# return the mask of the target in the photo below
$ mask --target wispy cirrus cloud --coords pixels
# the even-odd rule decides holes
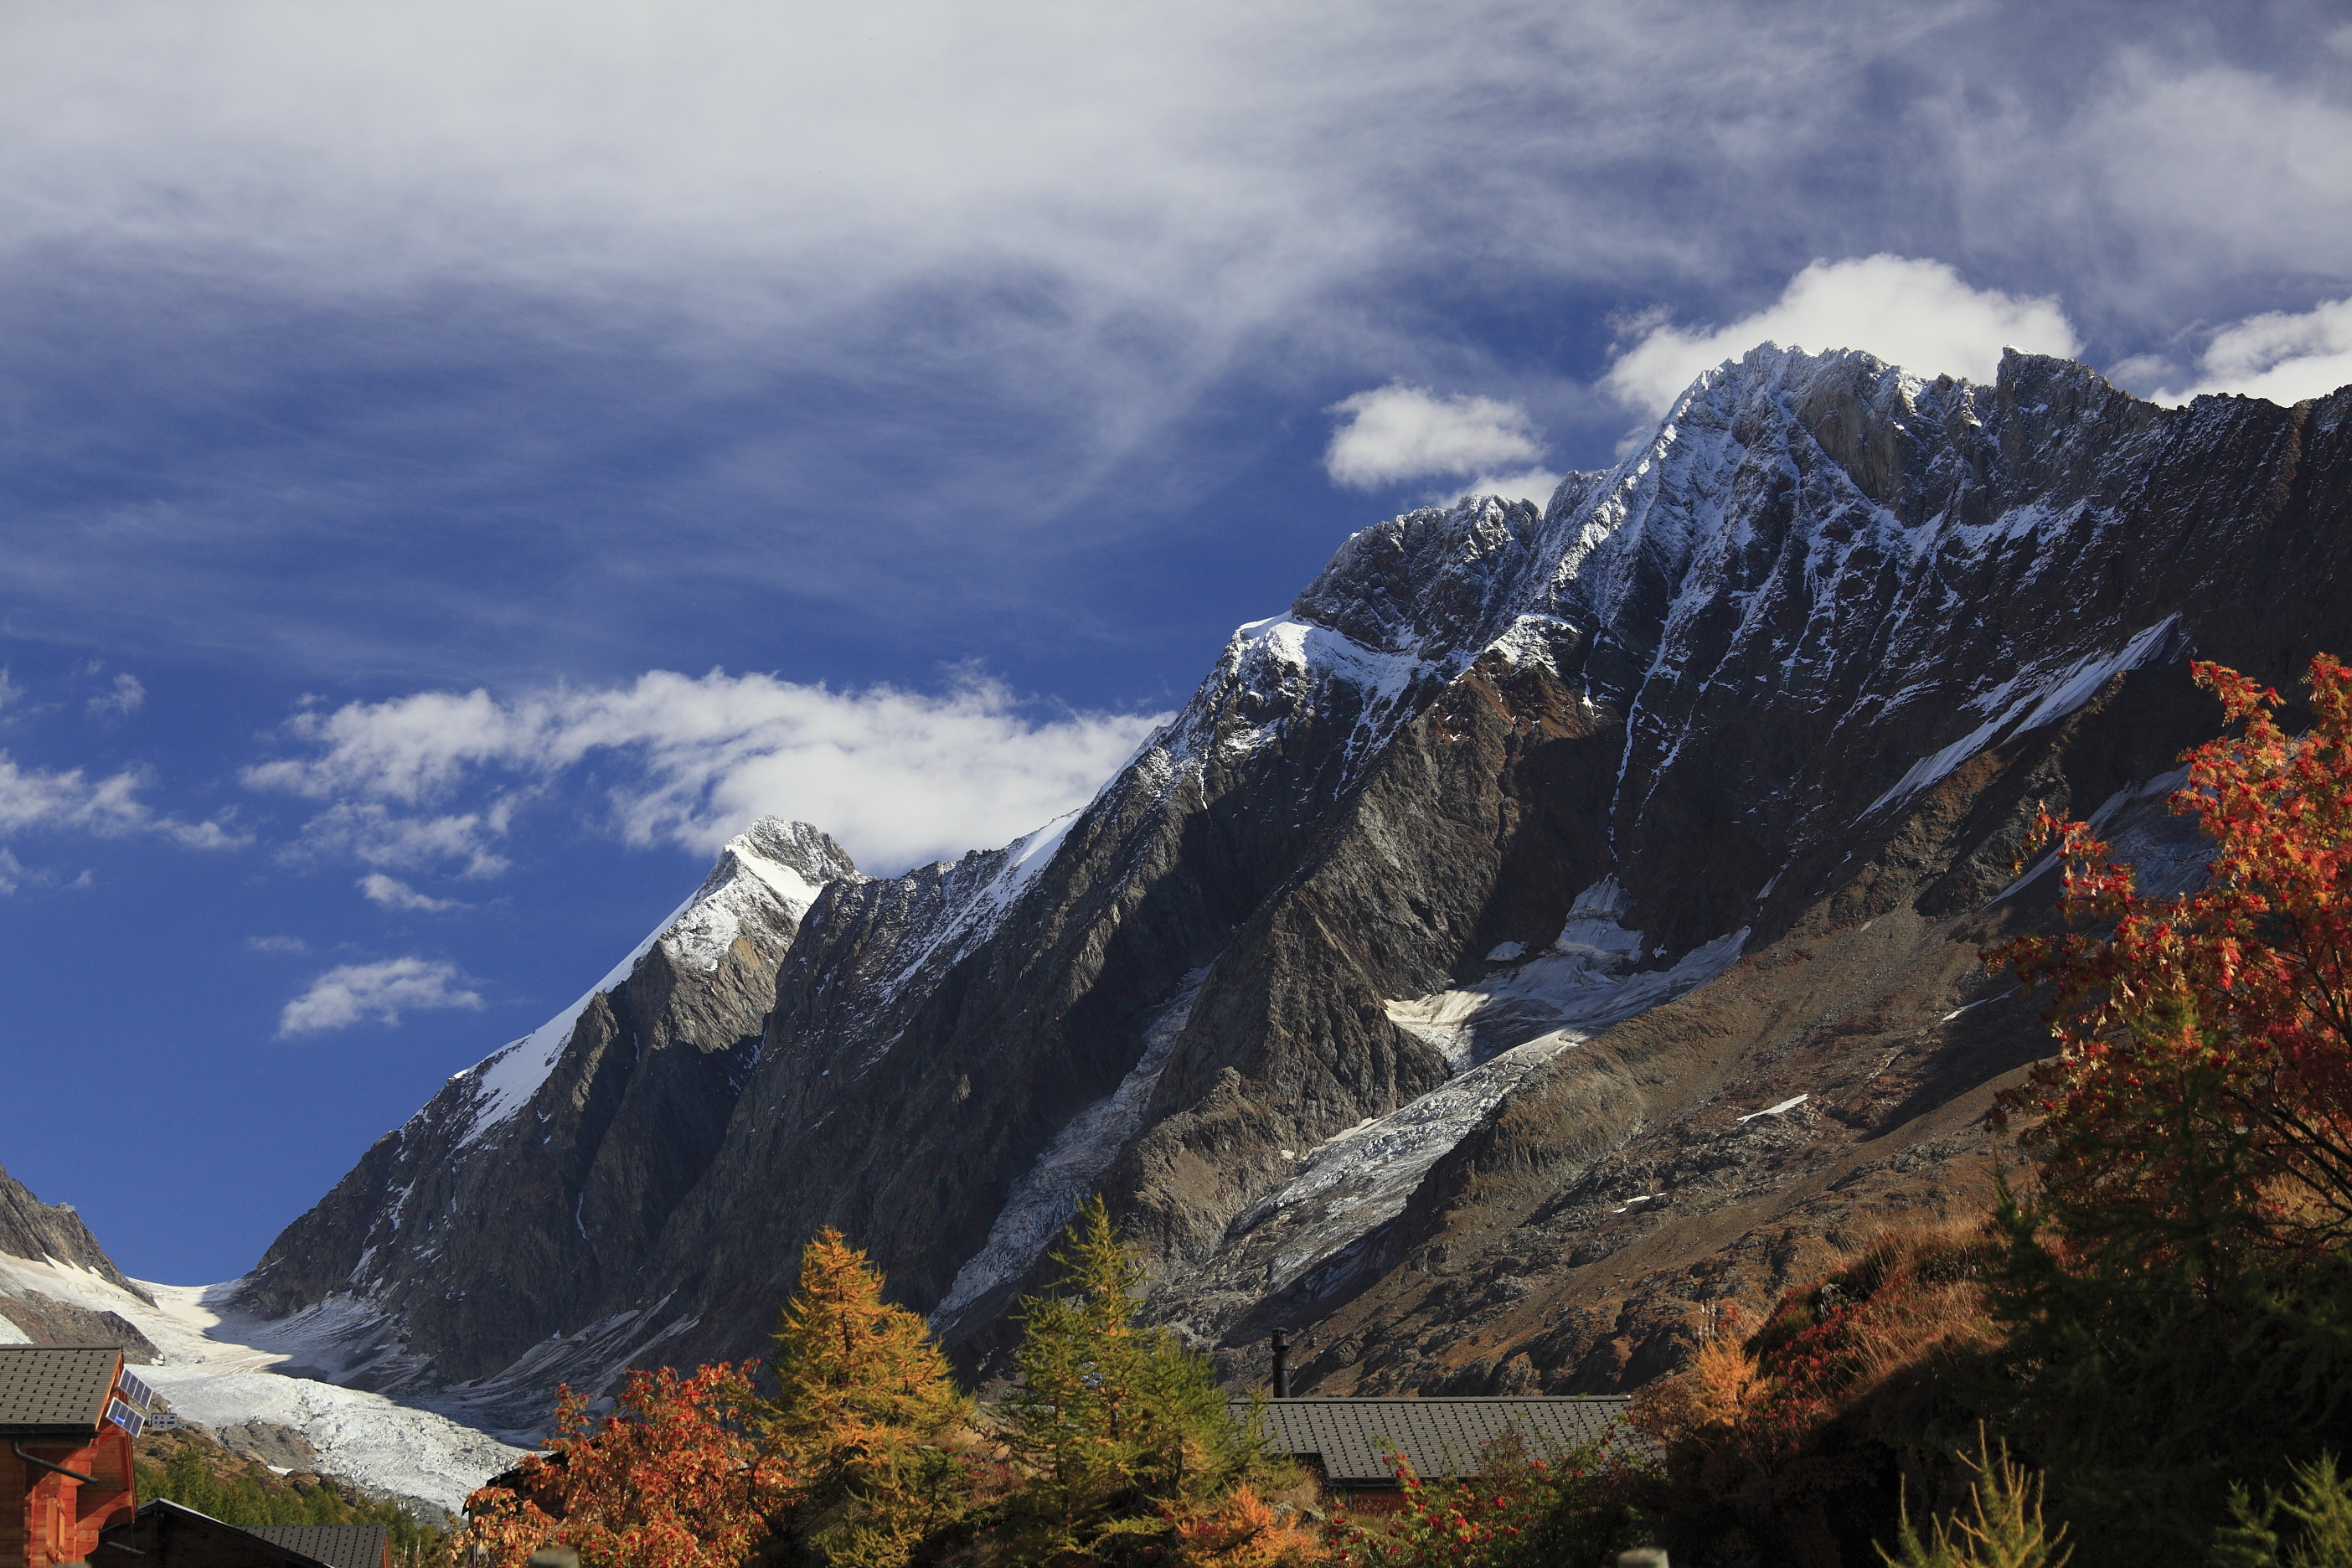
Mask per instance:
[[[404,1012],[458,1009],[478,1011],[485,1005],[482,998],[455,964],[411,956],[364,963],[339,965],[323,973],[281,1008],[278,1035],[280,1039],[344,1028],[364,1022],[398,1025]]]
[[[126,717],[137,711],[145,703],[146,692],[143,683],[134,675],[126,671],[116,674],[108,690],[89,700],[86,705],[87,711],[94,718]]]
[[[2116,357],[2203,313],[2239,279],[2309,275],[2314,300],[2342,295],[2347,94],[2294,22],[2249,16],[2218,39],[2194,5],[2137,6],[2132,28],[2023,4],[1369,5],[1340,15],[1213,1],[1170,13],[915,3],[889,21],[722,3],[646,23],[621,7],[420,2],[393,25],[352,8],[100,1],[12,14],[0,59],[0,263],[36,340],[61,310],[77,331],[26,363],[41,415],[104,404],[107,418],[42,426],[26,450],[126,482],[35,516],[13,541],[45,626],[107,617],[346,668],[557,670],[566,652],[635,637],[606,675],[672,658],[651,621],[704,612],[715,583],[840,608],[892,603],[915,625],[1069,605],[1052,569],[1164,518],[1138,495],[1181,496],[1233,471],[1195,428],[1239,388],[1303,419],[1340,392],[1389,378],[1509,396],[1550,434],[1546,455],[1471,469],[1515,481],[1605,451],[1616,409],[1583,394],[1604,353],[1591,320],[1664,299],[1690,339],[1755,313],[1755,290],[1821,256],[1938,258],[2016,301],[2063,295],[2083,336]],[[1649,406],[1675,342],[1660,339],[1618,379]],[[218,407],[238,443],[178,440],[186,409]],[[865,523],[853,544],[836,509],[855,495]],[[483,570],[447,574],[454,539]],[[299,395],[312,418],[262,417]]]
[[[626,841],[712,850],[755,816],[775,813],[811,821],[833,834],[863,860],[888,868],[1003,843],[1087,800],[1166,714],[1032,713],[1002,684],[972,678],[939,695],[877,686],[846,692],[758,675],[650,673],[626,685],[497,697],[485,690],[426,693],[298,716],[289,729],[301,753],[250,767],[247,784],[332,803],[304,828],[304,843],[386,867],[457,863],[472,875],[493,875],[504,864],[495,847],[526,794],[597,760],[616,777],[604,788],[610,824]],[[436,810],[469,791],[496,797],[481,810]]]
[[[466,907],[460,900],[436,898],[421,892],[401,879],[381,873],[371,873],[359,879],[358,888],[370,901],[394,911],[437,913]]]
[[[381,798],[340,799],[305,822],[296,841],[280,853],[289,860],[341,856],[373,867],[411,870],[454,868],[454,874],[474,879],[495,878],[509,869],[509,858],[497,847],[507,834],[520,797],[511,792],[498,795],[480,809],[438,813],[404,811]],[[282,787],[283,764],[267,764],[246,771],[247,782],[258,787]],[[338,793],[310,777],[296,791],[320,799]],[[360,783],[350,793],[375,794],[370,786]]]

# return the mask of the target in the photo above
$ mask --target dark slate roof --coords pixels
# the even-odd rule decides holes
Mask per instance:
[[[1624,1424],[1629,1396],[1558,1396],[1517,1398],[1316,1398],[1265,1401],[1263,1420],[1270,1447],[1279,1452],[1317,1458],[1330,1483],[1355,1486],[1391,1484],[1387,1454],[1400,1452],[1422,1478],[1452,1476],[1475,1468],[1487,1443],[1515,1428],[1535,1454],[1606,1442],[1621,1446],[1640,1441]],[[1236,1402],[1234,1412],[1243,1415],[1249,1406]]]
[[[121,1350],[114,1346],[0,1345],[0,1435],[88,1436],[98,1428],[121,1359]]]
[[[213,1538],[210,1546],[198,1548],[195,1554],[214,1563],[243,1563],[249,1568],[331,1568],[320,1559],[275,1537],[347,1533],[337,1530],[315,1531],[310,1528],[238,1527],[168,1500],[153,1499],[141,1504],[133,1521],[106,1529],[100,1548],[108,1565],[123,1562],[126,1556],[139,1558],[146,1565],[174,1559],[189,1552],[184,1531]],[[381,1543],[376,1557],[368,1559],[362,1568],[382,1568]],[[383,1527],[362,1527],[349,1533],[374,1533],[381,1542]],[[182,1544],[174,1548],[167,1538],[177,1538]]]
[[[247,1532],[333,1568],[383,1568],[386,1548],[386,1527],[380,1525],[358,1526],[248,1526]]]

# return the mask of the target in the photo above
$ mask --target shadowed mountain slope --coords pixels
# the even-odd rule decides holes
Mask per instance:
[[[969,1363],[990,1365],[1011,1303],[1075,1200],[1099,1189],[1150,1256],[1156,1311],[1246,1371],[1275,1321],[1310,1333],[1308,1375],[1327,1390],[1612,1389],[1671,1363],[1700,1303],[1784,1282],[1840,1233],[1971,1202],[1993,1152],[1979,1120],[1990,1088],[2043,1048],[2031,1009],[1977,970],[1978,944],[2050,910],[2052,879],[2011,870],[2038,808],[2095,813],[2154,882],[2183,886],[2202,866],[2194,830],[2161,812],[2171,758],[2217,726],[2185,663],[2211,656],[2286,687],[2315,648],[2347,649],[2352,393],[2287,409],[2241,398],[2158,409],[2069,362],[2010,355],[1993,386],[1912,377],[1862,354],[1765,350],[1703,377],[1616,470],[1569,478],[1545,509],[1485,498],[1400,517],[1355,535],[1284,616],[1241,628],[1190,704],[1084,810],[1012,846],[884,880],[860,877],[812,829],[761,826],[796,844],[805,907],[780,903],[709,969],[677,963],[667,936],[591,1001],[505,1122],[481,1109],[504,1054],[458,1079],[278,1241],[243,1291],[265,1310],[354,1324],[341,1374],[517,1405],[635,1357],[701,1359],[756,1350],[809,1232],[833,1223],[859,1241]]]

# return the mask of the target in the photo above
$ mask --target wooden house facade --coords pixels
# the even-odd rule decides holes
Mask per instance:
[[[50,1568],[89,1561],[107,1527],[131,1517],[136,1507],[131,1441],[144,1422],[143,1407],[152,1396],[135,1375],[127,1373],[120,1347],[26,1345],[0,1345],[0,1568]]]

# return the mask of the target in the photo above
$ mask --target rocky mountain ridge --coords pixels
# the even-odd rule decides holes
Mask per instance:
[[[81,1272],[152,1305],[152,1298],[135,1282],[123,1276],[70,1204],[44,1204],[4,1168],[0,1167],[0,1258]],[[140,1330],[116,1311],[93,1310],[39,1289],[0,1262],[0,1342],[50,1344],[121,1344],[132,1363],[149,1363],[161,1355]]]
[[[2346,647],[2349,393],[2288,409],[2242,398],[2158,409],[2072,363],[2011,354],[1993,385],[1911,376],[1864,355],[1762,349],[1699,379],[1642,448],[1609,473],[1570,476],[1544,509],[1486,498],[1407,514],[1354,535],[1285,616],[1240,628],[1192,701],[1084,810],[1008,847],[868,879],[813,828],[764,822],[738,842],[723,952],[714,889],[566,1016],[458,1078],[283,1236],[239,1290],[249,1310],[318,1321],[325,1371],[520,1423],[557,1376],[592,1384],[625,1362],[754,1352],[809,1231],[834,1223],[866,1246],[967,1363],[985,1369],[1068,1204],[1098,1189],[1148,1253],[1157,1311],[1244,1373],[1275,1321],[1312,1331],[1309,1376],[1326,1389],[1616,1388],[1669,1363],[1706,1304],[1785,1282],[1822,1247],[1885,1217],[1963,1205],[1995,1152],[1979,1121],[1986,1095],[2042,1047],[2030,1007],[1976,970],[1979,944],[2049,910],[2049,879],[2011,869],[2037,807],[2094,812],[2154,881],[2181,886],[2201,865],[2196,835],[2160,808],[2171,757],[2218,722],[2184,672],[2192,651],[2287,685],[2314,647]],[[806,900],[740,873],[745,857],[788,868]]]

